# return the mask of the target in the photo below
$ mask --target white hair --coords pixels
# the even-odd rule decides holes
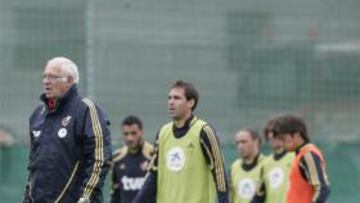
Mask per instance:
[[[76,85],[79,81],[79,74],[77,65],[74,62],[67,58],[63,57],[56,57],[52,59],[51,59],[47,62],[47,66],[52,65],[56,66],[59,65],[64,73],[73,78],[75,84],[76,82]]]

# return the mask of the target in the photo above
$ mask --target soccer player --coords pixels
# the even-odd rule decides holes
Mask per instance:
[[[125,146],[116,151],[113,156],[112,179],[112,186],[111,203],[131,203],[137,193],[141,188],[144,182],[147,167],[150,160],[153,149],[152,145],[145,141],[144,142],[144,137],[142,121],[136,116],[130,115],[123,120],[122,125],[122,130],[123,136],[122,136]]]
[[[110,167],[110,163],[112,154],[109,126],[110,123],[101,109],[92,101],[79,95],[77,88],[79,77],[78,69],[75,63],[68,59],[63,57],[57,57],[48,61],[45,68],[43,78],[43,93],[40,98],[42,102],[34,111],[30,118],[30,131],[31,146],[28,169],[29,175],[24,198],[24,203],[43,202],[56,202],[98,203],[103,202],[102,189],[105,178]]]
[[[259,186],[256,194],[251,203],[286,203],[286,197],[288,186],[288,174],[293,160],[295,156],[293,152],[287,152],[284,147],[284,143],[280,138],[274,137],[273,128],[274,119],[270,119],[264,128],[263,132],[265,139],[270,145],[272,149],[273,153],[266,158],[263,164],[261,174],[261,182]]]
[[[230,172],[231,182],[230,199],[231,203],[250,203],[256,192],[256,188],[260,181],[260,170],[263,162],[265,158],[260,152],[261,139],[255,131],[251,129],[246,128],[241,130],[235,134],[235,143],[238,151],[242,159],[235,160],[231,166]]]
[[[287,195],[287,203],[325,203],[329,195],[329,184],[326,171],[326,165],[324,157],[322,153],[315,145],[310,142],[310,140],[305,122],[299,117],[292,115],[283,115],[275,118],[274,125],[273,123],[274,136],[278,137],[284,141],[285,150],[296,152],[296,156],[291,166],[289,179],[290,185]]]
[[[140,203],[154,202],[161,203],[215,203],[217,193],[218,203],[228,203],[228,188],[223,161],[223,157],[217,136],[213,128],[205,121],[197,117],[193,112],[197,106],[199,99],[199,95],[197,91],[191,83],[180,80],[177,80],[172,86],[168,94],[168,108],[169,114],[173,121],[161,127],[155,142],[155,154],[150,165],[148,174],[143,188],[139,193],[135,202]]]

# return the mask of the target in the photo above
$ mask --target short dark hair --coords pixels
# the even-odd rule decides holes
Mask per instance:
[[[300,117],[294,115],[288,114],[284,114],[286,115],[281,115],[275,118],[273,129],[275,137],[280,135],[289,134],[294,135],[292,134],[299,133],[302,138],[306,142],[310,141],[308,134],[306,125],[303,119]]]
[[[131,125],[135,124],[138,125],[138,126],[141,131],[143,127],[142,122],[139,117],[132,115],[127,116],[124,120],[123,119],[122,126],[127,125]]]
[[[266,141],[268,142],[269,138],[270,137],[268,137],[270,133],[274,133],[274,124],[276,120],[276,118],[274,117],[272,118],[270,118],[265,125],[263,129],[263,135]]]
[[[245,131],[248,132],[253,140],[258,140],[259,142],[259,146],[261,145],[262,141],[261,137],[260,137],[258,132],[255,130],[251,128],[245,128],[241,129],[241,131]]]
[[[193,99],[194,100],[194,104],[192,108],[192,112],[193,111],[196,109],[199,99],[199,94],[197,90],[195,88],[192,83],[182,80],[178,80],[176,81],[175,81],[173,85],[172,85],[170,89],[176,88],[180,88],[184,89],[185,95],[185,96],[187,100],[188,101]]]

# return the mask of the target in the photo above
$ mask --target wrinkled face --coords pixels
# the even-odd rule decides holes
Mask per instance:
[[[126,146],[127,146],[131,149],[137,149],[140,145],[142,143],[143,137],[143,132],[136,123],[131,125],[123,125],[122,128],[123,136],[123,140]]]
[[[178,120],[182,119],[188,114],[192,112],[191,108],[194,104],[194,103],[193,99],[188,101],[185,95],[185,90],[182,88],[172,88],[169,93],[168,96],[168,112],[170,117],[174,120]]]
[[[285,150],[288,151],[295,151],[297,147],[296,142],[294,134],[293,134],[287,133],[289,134],[283,134],[279,135],[279,138],[283,141]]]
[[[73,83],[72,78],[71,78],[67,75],[66,75],[59,64],[48,64],[45,68],[45,70],[43,76],[43,90],[47,99],[57,99],[62,97],[69,89]]]
[[[252,138],[252,137],[248,131],[239,131],[235,136],[235,141],[237,149],[243,159],[246,159],[251,157],[255,155],[258,151],[259,145],[258,140]]]
[[[268,133],[267,137],[268,139],[268,141],[271,146],[273,150],[277,150],[285,148],[284,147],[284,141],[278,137],[274,137],[274,134],[272,133]]]

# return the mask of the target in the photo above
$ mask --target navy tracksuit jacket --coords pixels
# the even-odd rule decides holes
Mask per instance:
[[[89,198],[91,203],[96,203],[103,202],[102,193],[102,187],[111,163],[111,147],[110,132],[108,128],[109,123],[104,114],[91,100],[83,98],[78,94],[76,85],[74,85],[57,103],[53,110],[49,110],[47,100],[42,94],[41,98],[44,104],[35,109],[30,118],[30,129],[31,145],[28,169],[29,175],[24,198],[24,202],[41,203],[52,203],[56,202],[71,203],[76,203],[80,197],[84,197]]]

